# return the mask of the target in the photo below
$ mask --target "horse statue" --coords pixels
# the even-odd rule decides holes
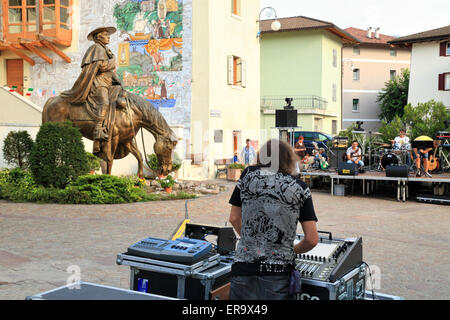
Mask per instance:
[[[160,165],[160,174],[167,175],[172,169],[172,159],[173,151],[177,144],[178,138],[171,129],[162,115],[150,102],[138,96],[125,91],[119,87],[120,95],[117,101],[110,111],[116,115],[110,117],[116,119],[111,122],[109,139],[102,144],[102,151],[97,155],[106,162],[107,166],[106,173],[111,174],[114,159],[121,159],[132,153],[138,161],[138,176],[143,179],[143,158],[137,146],[135,138],[140,129],[146,129],[153,135],[156,141],[154,145],[154,151],[158,158]],[[93,134],[96,124],[97,119],[95,117],[84,104],[72,104],[68,102],[60,96],[49,98],[44,107],[42,117],[42,122],[60,122],[70,120],[74,126],[79,128],[83,136],[88,139],[93,140]]]
[[[158,158],[160,165],[160,170],[158,174],[167,175],[172,169],[172,155],[178,141],[177,137],[170,128],[161,113],[148,101],[124,90],[116,71],[116,58],[112,52],[107,46],[110,42],[110,36],[117,31],[115,27],[98,27],[88,34],[87,39],[95,43],[86,52],[81,63],[82,70],[71,90],[62,92],[59,96],[50,98],[43,107],[42,122],[58,122],[70,120],[74,126],[78,127],[84,137],[94,141],[94,154],[105,161],[107,165],[106,173],[111,174],[114,159],[122,159],[131,153],[139,160],[138,176],[143,179],[143,158],[137,146],[135,138],[141,128],[148,130],[155,138],[154,151]]]

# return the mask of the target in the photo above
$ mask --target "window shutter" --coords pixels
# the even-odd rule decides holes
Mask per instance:
[[[247,64],[246,60],[242,60],[241,64],[241,85],[242,87],[246,87],[247,85],[247,76],[246,78],[247,72]]]
[[[446,44],[448,43],[444,42],[441,42],[440,45],[440,56],[446,56]]]
[[[445,74],[439,74],[439,79],[438,90],[445,90]]]
[[[233,56],[228,56],[228,85],[233,85],[234,83],[234,60]]]

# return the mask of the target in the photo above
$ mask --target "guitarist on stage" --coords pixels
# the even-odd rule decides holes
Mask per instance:
[[[420,177],[421,175],[421,169],[420,171],[421,165],[421,161],[419,160],[423,159],[423,164],[425,176],[426,176],[430,178],[433,176],[428,172],[429,168],[429,153],[432,149],[433,148],[421,149],[413,148],[413,154],[415,158],[417,171],[416,173],[416,177]]]

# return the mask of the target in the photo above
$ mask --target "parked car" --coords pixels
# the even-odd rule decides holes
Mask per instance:
[[[313,142],[317,143],[318,148],[324,148],[325,150],[329,150],[328,149],[327,143],[333,139],[330,135],[321,132],[309,131],[298,131],[294,132],[294,143],[298,141],[298,136],[303,136],[307,151],[307,153],[311,155],[312,154],[312,150],[315,148]]]

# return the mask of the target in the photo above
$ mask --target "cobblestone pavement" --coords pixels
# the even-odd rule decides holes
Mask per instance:
[[[129,288],[129,268],[115,265],[116,255],[125,251],[129,245],[149,236],[167,238],[184,218],[184,201],[138,203],[125,205],[102,205],[96,206],[64,205],[17,204],[0,201],[0,299],[20,299],[64,285],[70,275],[67,271],[69,266],[79,266],[82,280],[116,287]],[[404,297],[408,299],[450,299],[450,270],[449,207],[412,202],[403,203],[388,199],[360,197],[331,197],[328,193],[312,192],[319,221],[317,229],[332,232],[335,237],[363,237],[364,260],[374,268],[378,267],[381,273],[380,288],[375,291]],[[228,190],[220,195],[201,198],[189,204],[189,213],[193,223],[224,225],[228,219],[229,209],[228,200],[234,185],[228,183]]]

